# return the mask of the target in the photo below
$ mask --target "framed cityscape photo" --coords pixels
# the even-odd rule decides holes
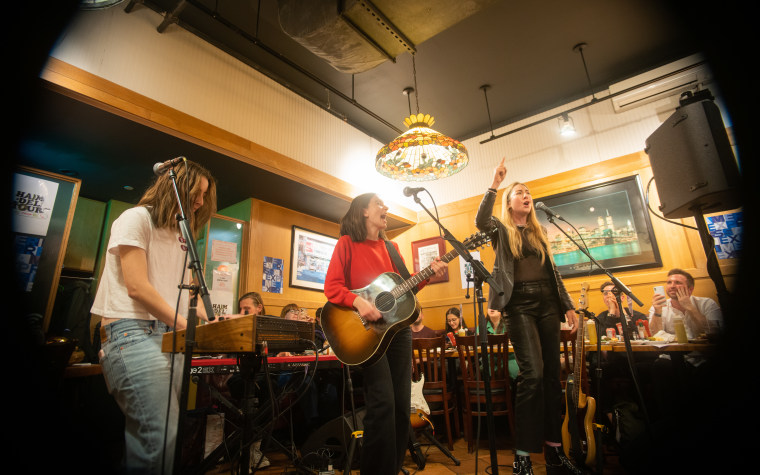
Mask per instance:
[[[563,278],[603,273],[602,269],[592,263],[588,256],[579,249],[578,245],[587,247],[590,254],[600,265],[610,271],[630,270],[663,266],[645,202],[639,176],[635,175],[620,179],[550,196],[534,199],[543,203],[564,219],[554,219],[552,224],[543,211],[536,210],[539,222],[546,227],[551,250],[558,269]],[[558,224],[575,242],[571,241],[557,226]]]

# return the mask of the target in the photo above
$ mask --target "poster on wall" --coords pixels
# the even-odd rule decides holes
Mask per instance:
[[[468,262],[461,256],[458,256],[460,265],[459,267],[460,271],[461,287],[462,289],[471,288],[473,283],[472,281],[468,281],[468,277],[472,280],[473,272],[472,265]],[[480,261],[480,251],[470,251],[470,254],[474,260]]]
[[[18,277],[17,281],[21,290],[25,292],[31,292],[33,287],[43,250],[44,238],[47,235],[59,184],[49,180],[15,173],[12,191],[11,206],[12,231],[15,235],[14,243],[15,266]]]
[[[12,232],[21,234],[43,236],[47,235],[53,208],[58,190],[58,183],[40,178],[17,174],[15,174],[12,195]]]
[[[419,272],[424,269],[430,266],[434,259],[445,255],[445,240],[441,237],[433,237],[412,242],[413,268],[415,273]],[[443,282],[448,282],[449,278],[448,271],[448,267],[445,267],[441,276],[435,274],[429,278],[428,284],[433,284]]]
[[[262,291],[265,292],[283,294],[283,273],[284,263],[283,259],[264,256],[263,268]]]
[[[743,217],[742,212],[727,213],[709,217],[706,218],[708,229],[714,240],[715,246],[715,251],[719,259],[723,259],[738,258],[742,248],[742,239]]]
[[[44,239],[36,236],[20,235],[14,236],[14,254],[16,259],[15,263],[18,279],[19,290],[26,292],[31,292],[33,287],[34,281],[42,254]]]
[[[238,311],[234,306],[234,279],[233,270],[228,264],[220,264],[213,269],[212,276],[211,290],[210,292],[214,314],[217,317],[228,314],[233,314]]]

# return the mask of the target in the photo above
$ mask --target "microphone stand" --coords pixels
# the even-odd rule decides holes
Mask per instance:
[[[623,293],[640,306],[644,304],[633,294],[631,290],[596,260],[584,246],[580,246],[565,230],[554,222],[554,216],[547,212],[547,219],[558,229],[582,252],[589,258],[592,263],[597,265],[610,279],[615,285],[617,302],[620,309],[620,318],[623,329],[624,340],[629,366],[638,397],[648,433],[652,439],[653,435],[649,416],[638,381],[638,377],[636,369],[633,363],[633,358],[632,349],[630,341],[630,332],[625,317],[619,293]],[[601,334],[597,331],[597,336],[598,348],[600,349]],[[601,358],[601,352],[598,352],[598,358]],[[557,218],[567,222],[562,217]]]
[[[489,368],[489,358],[487,347],[486,325],[483,311],[482,282],[487,282],[493,291],[503,296],[503,291],[480,261],[473,258],[464,244],[457,240],[423,204],[415,191],[414,199],[438,225],[443,232],[445,240],[449,242],[462,258],[470,264],[473,270],[474,282],[473,287],[479,310],[476,316],[478,320],[478,326],[481,330],[479,338],[481,363],[483,368]],[[485,392],[487,421],[492,474],[498,475],[498,462],[495,443],[496,439],[493,415],[492,395],[490,381],[490,371],[483,371],[483,380]]]
[[[178,475],[181,471],[182,439],[184,432],[185,420],[188,397],[191,365],[192,356],[195,344],[195,331],[197,324],[197,311],[198,295],[200,295],[208,318],[212,322],[214,316],[209,293],[202,270],[193,235],[190,228],[188,220],[183,208],[177,184],[176,173],[172,167],[169,172],[178,206],[179,211],[177,215],[178,224],[190,256],[190,262],[188,266],[192,271],[197,283],[193,285],[178,284],[180,289],[187,289],[191,291],[191,300],[188,308],[183,368],[180,389],[180,395],[177,428],[177,433],[175,441],[173,472]],[[175,339],[177,334],[175,330]]]

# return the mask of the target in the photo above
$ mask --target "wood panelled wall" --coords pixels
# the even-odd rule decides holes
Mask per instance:
[[[245,282],[241,281],[241,294],[250,291],[255,291],[262,294],[267,314],[278,316],[282,308],[289,303],[294,303],[306,309],[310,315],[314,315],[317,309],[325,304],[326,300],[323,293],[319,291],[289,287],[292,229],[293,225],[316,232],[337,237],[340,225],[259,200],[250,200],[251,206],[248,242],[249,242],[249,259],[245,267]],[[284,263],[283,294],[265,293],[261,292],[264,256],[283,259]]]
[[[650,305],[653,285],[662,285],[670,268],[679,267],[691,273],[696,280],[695,295],[717,298],[715,287],[706,270],[706,259],[698,232],[666,222],[650,215],[662,262],[662,267],[622,272],[613,272],[645,305],[637,310],[647,313]],[[594,165],[546,177],[526,183],[536,201],[543,197],[633,175],[639,175],[645,194],[647,184],[652,177],[648,157],[643,151],[601,162]],[[465,290],[461,289],[458,258],[449,264],[449,282],[430,285],[417,294],[424,311],[426,325],[438,330],[445,327],[445,312],[448,307],[462,305],[467,325],[473,328],[475,320],[475,310],[472,290],[469,299],[465,298]],[[474,220],[482,195],[439,207],[441,223],[460,241],[476,231]],[[438,235],[437,224],[422,210],[417,225],[391,237],[399,244],[403,256],[411,269],[412,256],[411,242]],[[588,298],[589,310],[595,313],[605,310],[600,292],[596,291],[608,278],[603,274],[591,276],[566,279],[565,283],[574,301],[579,301],[581,282],[588,282],[590,287]],[[737,272],[738,264],[736,260],[721,261],[721,270],[730,291]],[[481,258],[488,270],[492,270],[494,258],[493,248],[489,247],[481,249]],[[651,186],[649,198],[652,209],[658,211],[659,200],[655,186]],[[494,210],[494,216],[500,216],[503,189],[500,189]],[[693,217],[678,221],[691,226],[695,226]],[[505,183],[519,181],[519,177],[510,177],[509,172]],[[483,182],[483,192],[491,185]],[[483,297],[488,295],[487,285]],[[447,252],[452,249],[447,243]]]
[[[61,93],[201,145],[214,149],[245,162],[300,181],[310,176],[309,184],[335,196],[347,198],[358,193],[356,187],[175,110],[65,63],[52,58],[40,74],[49,86]],[[245,271],[245,286],[241,291],[260,290],[264,255],[284,259],[285,274],[282,294],[263,294],[268,313],[277,315],[284,305],[294,302],[308,309],[311,313],[324,304],[324,295],[320,292],[289,287],[291,229],[293,225],[338,237],[339,224],[325,221],[268,203],[252,200],[250,214],[249,258]],[[651,217],[663,264],[660,268],[615,273],[637,296],[645,305],[641,310],[648,311],[653,285],[662,284],[669,268],[680,267],[692,273],[697,281],[695,294],[716,298],[715,287],[706,270],[706,260],[698,233]],[[600,162],[593,165],[527,182],[535,200],[554,194],[637,174],[645,188],[652,175],[647,155],[640,152]],[[459,260],[455,259],[449,266],[449,281],[428,286],[418,296],[425,311],[425,324],[435,329],[444,329],[444,312],[449,307],[462,305],[468,326],[474,326],[474,309],[472,291],[468,300],[459,279]],[[442,206],[438,210],[443,225],[461,241],[476,231],[473,218],[483,195],[479,195]],[[438,235],[438,227],[423,210],[417,214],[417,224],[388,236],[398,243],[410,270],[412,266],[411,242]],[[566,285],[577,302],[581,283],[586,280],[594,290],[606,279],[606,275],[567,279]],[[738,261],[720,261],[723,274],[730,291],[737,272]],[[412,222],[414,213],[407,208],[394,206],[390,211],[401,221]],[[601,295],[592,291],[589,300],[589,309],[596,313],[603,310]],[[481,257],[489,271],[493,264],[493,249],[486,248],[481,251]],[[651,207],[656,210],[659,203],[655,187],[651,188],[650,199]],[[396,196],[383,196],[386,202],[395,202]],[[493,213],[500,215],[500,198]],[[692,218],[682,220],[685,224],[694,225]],[[490,184],[490,179],[482,187],[483,193]],[[520,180],[508,175],[507,180]]]
[[[291,231],[293,225],[338,237],[339,224],[322,220],[265,202],[252,200],[250,218],[250,257],[246,271],[248,280],[243,291],[252,290],[260,291],[264,256],[283,258],[285,274],[282,294],[263,293],[267,313],[277,315],[283,306],[292,302],[305,307],[312,314],[326,302],[321,292],[289,287]],[[663,284],[669,269],[680,266],[696,278],[696,294],[717,299],[715,287],[706,270],[706,260],[697,231],[668,223],[655,217],[651,218],[662,261],[662,267],[614,273],[645,305],[638,310],[647,313],[651,299],[653,286]],[[526,183],[533,193],[534,200],[554,194],[633,175],[639,175],[644,191],[652,175],[647,154],[641,152],[605,161],[592,166],[555,175]],[[468,299],[465,290],[461,288],[459,259],[454,259],[449,265],[449,281],[428,286],[417,295],[424,311],[426,325],[434,329],[443,329],[445,325],[445,310],[453,306],[462,306],[467,325],[473,328],[475,321],[474,291],[470,290]],[[474,224],[475,217],[482,195],[442,206],[438,210],[442,224],[460,241],[477,231]],[[420,211],[418,224],[405,230],[389,233],[389,237],[398,243],[407,266],[412,271],[412,241],[438,236],[438,226],[425,212]],[[588,300],[590,310],[597,313],[604,310],[601,294],[595,290],[608,278],[605,274],[566,279],[565,283],[574,301],[579,299],[581,282],[589,282],[591,290]],[[739,264],[734,260],[720,261],[724,277],[730,290]],[[490,272],[493,265],[494,255],[491,246],[480,249],[482,261]],[[652,185],[649,197],[652,208],[656,211],[659,204],[656,188]],[[500,216],[502,189],[500,189],[493,215]],[[688,218],[679,221],[694,227],[694,219]],[[483,183],[484,191],[491,183]],[[484,298],[489,294],[485,285]],[[507,181],[519,178],[508,176]],[[447,252],[452,249],[447,243]]]

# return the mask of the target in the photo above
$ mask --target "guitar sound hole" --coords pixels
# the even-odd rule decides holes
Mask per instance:
[[[392,310],[395,304],[395,299],[390,292],[382,292],[378,294],[375,300],[375,304],[376,308],[382,312],[387,312]]]

